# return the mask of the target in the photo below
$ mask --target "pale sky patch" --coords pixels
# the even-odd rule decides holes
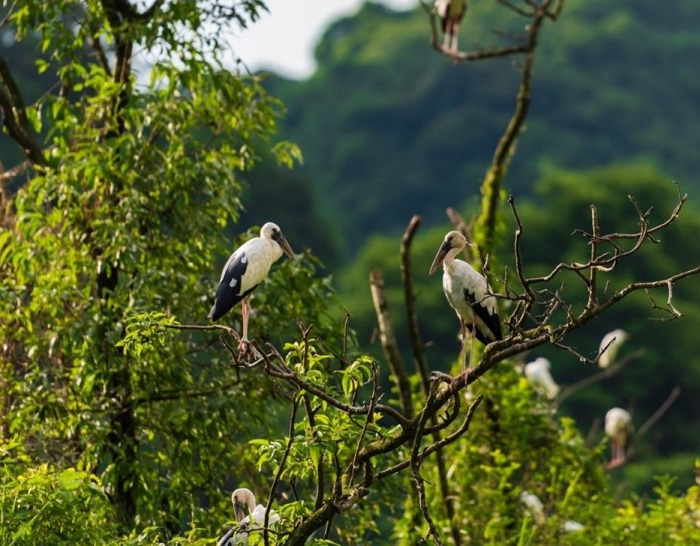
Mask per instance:
[[[342,17],[354,14],[359,10],[364,0],[266,0],[269,13],[263,13],[260,19],[246,29],[236,30],[230,41],[236,54],[252,71],[269,70],[289,78],[303,79],[311,75],[315,68],[313,53],[314,49],[327,27],[334,21]],[[397,11],[411,9],[417,5],[417,0],[381,0],[382,3]]]

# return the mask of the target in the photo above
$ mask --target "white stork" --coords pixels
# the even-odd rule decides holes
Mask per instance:
[[[605,433],[610,438],[611,444],[611,459],[607,466],[608,469],[616,468],[626,462],[626,450],[632,431],[632,417],[628,411],[618,407],[609,409],[605,416]]]
[[[249,296],[266,277],[271,266],[275,262],[285,253],[290,259],[294,260],[294,253],[278,226],[271,222],[266,222],[260,232],[260,236],[250,239],[231,254],[223,269],[218,287],[214,304],[207,316],[213,323],[230,310],[237,303],[242,300],[242,333],[239,348],[244,348],[247,344],[248,319],[250,307]]]
[[[266,509],[262,504],[256,504],[256,500],[254,495],[250,489],[244,488],[237,488],[232,495],[232,501],[236,518],[238,524],[228,531],[218,542],[216,546],[230,546],[238,544],[247,545],[249,535],[252,530],[260,530],[263,528]],[[268,518],[269,525],[273,525],[280,521],[280,516],[276,512],[271,511]],[[245,514],[247,509],[248,515]]]
[[[534,494],[525,490],[520,493],[520,501],[528,510],[536,523],[541,524],[545,522],[546,518],[544,510],[544,506],[540,499]]]
[[[466,371],[466,345],[467,331],[485,345],[493,341],[502,339],[501,327],[498,315],[496,298],[492,294],[485,278],[466,262],[455,258],[457,254],[465,248],[467,241],[463,234],[457,231],[451,231],[445,237],[430,268],[429,273],[433,275],[442,264],[443,270],[443,290],[450,305],[456,312],[460,321],[463,344],[462,355],[463,371]]]
[[[559,392],[560,388],[553,379],[550,372],[551,364],[547,358],[539,357],[533,361],[526,364],[524,370],[525,375],[533,386],[538,390],[543,390],[549,399],[554,399]]]
[[[447,51],[457,52],[458,40],[458,33],[459,25],[467,10],[467,0],[435,0],[435,9],[441,21],[444,35],[443,49]]]
[[[600,368],[606,368],[614,362],[622,344],[629,338],[629,334],[622,329],[615,329],[604,336],[601,341],[599,349],[599,353],[598,364]]]

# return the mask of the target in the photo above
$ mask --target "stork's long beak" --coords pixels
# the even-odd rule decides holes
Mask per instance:
[[[430,268],[429,273],[431,275],[435,273],[439,269],[448,253],[451,249],[450,242],[444,241],[438,251],[434,259]]]
[[[278,244],[279,244],[283,251],[291,260],[295,260],[294,252],[284,236],[280,231],[279,233],[274,236],[274,238]]]
[[[245,511],[246,507],[242,504],[238,502],[234,503],[234,510],[237,522],[239,523],[244,519],[246,515]]]

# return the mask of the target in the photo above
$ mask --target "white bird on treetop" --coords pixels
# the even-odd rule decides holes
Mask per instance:
[[[622,329],[615,329],[604,336],[601,341],[599,349],[599,353],[598,364],[600,368],[606,368],[614,362],[622,344],[629,338],[629,334]]]
[[[554,399],[559,392],[560,388],[553,379],[550,372],[551,364],[547,358],[539,357],[533,361],[526,364],[524,370],[525,375],[533,386],[537,389],[542,389],[549,399]]]
[[[632,430],[632,416],[627,410],[617,407],[609,409],[605,416],[605,433],[610,438],[611,444],[611,459],[607,466],[608,469],[616,468],[626,462],[626,449],[629,442]]]
[[[231,254],[222,271],[214,304],[207,317],[214,323],[239,302],[242,301],[242,334],[239,347],[244,348],[247,343],[248,320],[250,305],[248,297],[266,277],[271,266],[275,262],[285,253],[290,259],[295,260],[294,253],[278,226],[270,221],[262,226],[259,237],[255,237],[247,241]]]
[[[467,10],[467,0],[435,0],[435,9],[441,21],[444,35],[443,49],[448,51],[457,52],[458,40],[458,33],[459,25]]]
[[[493,341],[502,339],[501,327],[498,315],[497,302],[489,287],[485,278],[466,262],[455,258],[457,254],[463,250],[467,244],[467,240],[463,234],[457,231],[450,231],[445,237],[430,268],[429,273],[433,275],[442,264],[443,270],[443,289],[448,302],[458,315],[460,321],[463,344],[462,354],[463,370],[466,370],[466,331],[485,345]]]
[[[264,525],[266,508],[261,504],[256,504],[256,500],[254,495],[250,489],[244,488],[237,488],[232,495],[232,501],[236,518],[238,525],[229,530],[218,542],[216,546],[231,546],[237,544],[247,545],[249,535],[252,530],[262,530]],[[270,526],[280,521],[280,515],[271,510],[267,521]]]

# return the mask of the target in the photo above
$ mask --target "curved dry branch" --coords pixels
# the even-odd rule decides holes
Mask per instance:
[[[298,390],[305,391],[324,401],[335,408],[344,412],[350,415],[367,415],[370,411],[370,405],[356,406],[344,403],[329,394],[324,390],[311,384],[303,379],[293,370],[286,365],[282,356],[274,346],[267,344],[273,350],[268,354],[264,354],[263,357],[268,365],[266,369],[268,374],[274,377],[284,380],[294,386]],[[402,426],[408,426],[410,421],[394,408],[381,404],[377,404],[374,408],[374,410],[394,419]]]
[[[410,419],[413,413],[409,380],[406,371],[396,338],[386,299],[383,276],[379,270],[372,270],[369,279],[372,298],[378,323],[380,342],[397,387],[403,415]]]
[[[409,335],[414,362],[421,381],[424,393],[427,396],[430,390],[430,386],[429,375],[423,349],[423,345],[419,331],[417,314],[415,307],[415,297],[413,293],[413,288],[411,272],[411,262],[410,249],[413,238],[421,222],[421,216],[415,215],[411,220],[404,233],[401,243],[400,251],[401,263],[401,273],[404,297],[404,304],[406,312]]]
[[[275,492],[278,485],[287,460],[291,451],[295,436],[294,432],[295,426],[295,421],[299,403],[296,398],[292,404],[291,414],[289,420],[288,440],[269,491],[264,517],[263,532],[263,539],[265,546],[269,546],[269,518],[272,508],[272,504],[275,498]]]
[[[668,410],[673,404],[680,394],[681,390],[677,385],[672,391],[667,398],[657,409],[639,428],[636,438],[639,438],[645,435],[658,421]]]
[[[46,166],[47,163],[36,136],[30,126],[23,98],[5,60],[0,57],[0,111],[2,112],[3,124],[11,138],[21,147],[29,161],[35,166]]]
[[[646,352],[643,348],[628,354],[618,360],[610,366],[597,373],[587,377],[577,382],[562,389],[554,401],[553,405],[555,409],[559,407],[568,398],[580,390],[591,385],[615,375],[621,371],[621,369],[634,360],[641,358]]]

